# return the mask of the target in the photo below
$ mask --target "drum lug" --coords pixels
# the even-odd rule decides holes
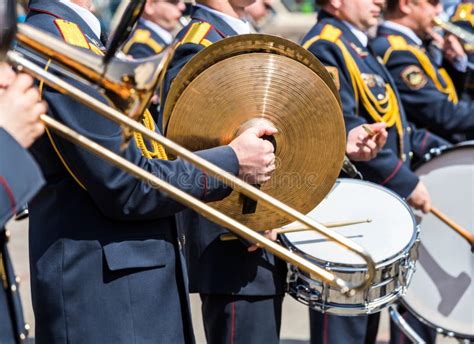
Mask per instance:
[[[319,301],[321,297],[320,293],[307,287],[302,285],[298,285],[296,288],[296,294],[299,299],[302,299],[307,301],[310,305],[316,301]]]

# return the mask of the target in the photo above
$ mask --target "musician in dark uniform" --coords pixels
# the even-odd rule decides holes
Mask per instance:
[[[182,0],[147,0],[142,17],[138,21],[136,26],[129,39],[125,44],[123,48],[124,53],[136,59],[153,57],[161,53],[172,43],[173,39],[172,31],[175,30],[186,7]],[[151,100],[149,108],[154,120],[157,121],[159,113],[159,89],[157,89],[156,94]]]
[[[178,241],[174,214],[185,207],[148,183],[140,181],[83,149],[49,132],[31,148],[46,178],[46,186],[30,204],[30,254],[32,297],[36,323],[36,343],[190,343],[194,340],[192,331],[185,266],[181,249],[185,243]],[[161,146],[151,144],[136,132],[127,148],[120,152],[123,140],[120,126],[106,119],[70,98],[47,87],[43,87],[43,97],[49,102],[50,115],[144,169],[156,175],[193,196],[206,202],[221,199],[229,194],[231,190],[199,169],[181,159],[169,161]],[[81,49],[101,54],[100,27],[98,20],[89,10],[92,5],[91,1],[30,0],[27,23]],[[273,171],[262,161],[274,158],[273,150],[256,135],[260,128],[251,128],[227,145],[196,153],[231,173],[258,183]],[[63,79],[79,87],[100,100],[105,101],[93,88],[82,85],[64,76]],[[144,124],[150,128],[156,127],[146,112]]]
[[[467,65],[465,71],[460,71],[454,68],[450,65],[447,65],[448,72],[452,77],[460,98],[470,102],[474,101],[474,43],[461,42],[464,50],[467,55]],[[464,0],[458,4],[450,21],[472,35],[474,35],[474,0]]]
[[[1,149],[0,164],[0,343],[5,344],[19,343],[28,335],[28,329],[25,324],[18,288],[9,253],[7,247],[8,236],[5,227],[7,220],[16,214],[18,207],[28,202],[44,183],[39,167],[26,150],[33,142],[39,136],[44,132],[44,127],[39,121],[39,116],[47,111],[46,104],[40,100],[39,91],[33,87],[33,79],[25,74],[16,75],[10,67],[0,62],[0,73],[2,77],[0,81],[0,145]]]
[[[173,39],[172,32],[177,26],[182,15],[185,9],[185,3],[181,0],[177,1],[173,0],[147,0],[142,18],[140,18],[130,38],[124,46],[123,50],[125,54],[130,55],[135,58],[144,58],[154,56],[162,52],[165,48],[171,44]]]
[[[459,99],[458,95],[451,77],[423,47],[423,40],[428,37],[433,27],[433,18],[441,13],[441,2],[437,0],[417,3],[413,2],[405,4],[400,0],[388,0],[385,17],[387,21],[379,27],[377,37],[373,43],[376,53],[382,58],[400,90],[401,98],[407,112],[407,116],[416,123],[429,129],[454,142],[474,137],[474,102],[467,100]],[[436,339],[436,331],[419,321],[414,315],[401,309],[402,314],[406,321],[425,342],[434,343]],[[408,343],[412,342],[391,322],[391,343]],[[452,53],[451,64],[459,64],[456,68],[450,68],[451,72],[467,67],[467,57],[464,53],[464,67],[458,67],[462,60],[459,53]],[[454,36],[448,34],[445,45],[451,51],[459,43]]]
[[[366,180],[385,186],[404,198],[414,207],[427,212],[431,208],[429,195],[424,185],[410,169],[410,163],[412,159],[421,157],[432,148],[446,143],[425,130],[420,130],[407,121],[396,86],[388,72],[371,51],[368,42],[367,31],[377,24],[383,6],[384,0],[353,0],[349,1],[327,0],[316,1],[321,7],[317,23],[303,39],[302,44],[326,66],[337,82],[343,106],[343,112],[347,130],[364,123],[385,122],[387,126],[388,138],[385,146],[374,159],[367,162],[354,162]],[[379,314],[353,317],[334,316],[310,311],[311,343],[375,343],[378,328]]]
[[[412,1],[388,0],[385,17],[386,21],[379,27],[377,37],[373,42],[373,46],[376,53],[384,62],[399,90],[401,99],[409,119],[418,126],[426,128],[453,142],[459,141],[474,136],[474,102],[464,101],[459,99],[452,80],[444,68],[439,68],[426,52],[423,46],[423,40],[433,28],[433,18],[441,12],[442,8],[439,0],[435,0],[419,2]],[[447,44],[455,44],[456,37],[451,36]],[[465,62],[467,65],[467,57],[464,53]]]
[[[202,304],[202,312],[206,336],[208,343],[279,343],[282,301],[285,290],[286,264],[262,249],[250,253],[245,243],[238,241],[220,242],[220,235],[228,231],[190,210],[187,210],[178,215],[178,225],[187,236],[187,254],[190,283],[190,291],[200,293]],[[190,24],[176,36],[180,44],[166,74],[162,101],[163,107],[171,84],[184,65],[195,55],[206,47],[229,36],[251,33],[251,28],[248,22],[243,19],[245,6],[255,2],[251,0],[200,0],[193,9]],[[369,139],[366,132],[359,126],[351,134],[347,150],[348,154],[352,155],[357,159],[371,159],[385,142],[386,136],[384,125],[376,125],[372,129],[378,133],[377,138]],[[359,136],[363,137],[363,142],[358,142]]]

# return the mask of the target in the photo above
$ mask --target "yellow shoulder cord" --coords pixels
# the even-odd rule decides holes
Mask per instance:
[[[73,172],[65,160],[60,152],[50,131],[46,125],[45,129],[51,144],[53,148],[60,160],[63,165],[66,169],[67,171],[75,181],[82,189],[87,191],[86,187],[84,185],[79,179]],[[41,99],[42,97],[44,85],[44,81],[42,79],[39,84],[39,88]],[[51,62],[51,58],[47,63],[45,67],[45,71],[48,71]]]
[[[399,137],[400,158],[404,156],[403,134],[404,134],[399,105],[396,95],[389,83],[386,83],[385,90],[385,94],[384,98],[379,100],[373,93],[362,78],[360,70],[351,54],[340,38],[340,34],[336,35],[334,30],[341,31],[330,25],[326,25],[321,32],[319,39],[327,40],[336,44],[341,51],[348,70],[350,75],[355,95],[356,104],[360,101],[371,117],[376,122],[385,122],[388,127],[396,126]]]
[[[458,104],[459,101],[456,89],[452,80],[445,68],[439,68],[438,70],[441,76],[446,84],[446,88],[448,91],[448,100],[455,104]]]
[[[151,37],[151,35],[149,31],[141,29],[137,29],[134,33],[133,37],[126,43],[123,49],[124,53],[127,54],[130,50],[134,43],[143,44],[144,44],[148,46],[153,50],[155,54],[159,54],[163,49],[163,47]]]
[[[141,150],[142,156],[148,159],[157,158],[161,160],[168,160],[168,158],[164,148],[162,145],[155,141],[151,141],[153,151],[149,151],[144,141],[143,136],[139,133],[133,132],[137,148]],[[155,131],[155,124],[153,119],[148,109],[146,109],[143,118],[143,123],[149,130]],[[98,48],[91,44],[90,47],[93,52],[99,55],[104,55],[104,53]]]
[[[458,102],[458,97],[453,82],[445,70],[441,68],[438,71],[442,77],[446,85],[447,86],[443,86],[437,75],[437,69],[434,67],[429,58],[421,49],[407,43],[403,37],[391,35],[387,38],[391,46],[384,55],[383,61],[386,65],[392,53],[396,51],[407,51],[413,54],[417,58],[427,76],[432,80],[436,88],[442,93],[448,95],[448,99],[456,105]]]
[[[133,132],[134,138],[137,146],[141,151],[144,158],[150,159],[157,158],[161,160],[168,160],[166,152],[162,145],[155,141],[151,141],[153,151],[148,150],[146,145],[142,134],[137,132]],[[155,131],[156,127],[153,119],[149,111],[150,110],[145,110],[142,121],[145,127],[151,131]]]

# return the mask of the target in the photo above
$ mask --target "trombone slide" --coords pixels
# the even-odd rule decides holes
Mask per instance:
[[[345,293],[349,294],[355,290],[366,289],[371,283],[375,274],[375,263],[369,254],[360,246],[341,235],[327,228],[267,194],[259,190],[240,179],[203,159],[165,137],[144,127],[133,119],[114,109],[27,60],[18,53],[10,50],[7,56],[11,63],[26,71],[49,86],[85,105],[107,118],[129,129],[140,133],[148,139],[160,143],[171,153],[188,161],[231,187],[235,190],[284,216],[293,221],[297,221],[302,225],[316,231],[363,258],[367,264],[367,273],[364,280],[359,283],[353,283],[343,280],[326,270],[313,264],[279,245],[263,237],[258,233],[200,201],[132,164],[119,156],[109,151],[84,137],[79,135],[48,116],[42,116],[43,122],[58,133],[88,149],[139,178],[153,182],[173,198],[251,242],[258,244],[280,258],[298,267],[314,276],[318,276],[329,284]],[[49,51],[53,45],[58,49],[51,55],[58,56],[62,49],[72,48],[65,43],[39,32],[40,39],[47,40],[37,44],[35,37],[38,30],[30,28],[17,36],[19,43],[42,52],[42,46],[47,46]],[[78,61],[71,61],[68,66],[73,70]],[[54,44],[48,44],[50,40],[54,40]]]

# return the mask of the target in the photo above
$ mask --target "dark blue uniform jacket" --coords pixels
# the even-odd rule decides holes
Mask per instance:
[[[206,294],[272,295],[283,294],[286,268],[284,264],[262,249],[252,253],[248,253],[245,245],[239,241],[222,242],[219,238],[221,234],[228,233],[225,229],[190,210],[186,210],[178,215],[178,227],[187,235],[186,246],[191,292],[198,292]],[[218,17],[202,8],[195,7],[191,15],[192,21],[177,35],[177,40],[182,40],[194,24],[203,22],[212,25],[204,39],[210,42],[216,42],[228,36],[236,35],[236,32]],[[203,44],[183,43],[176,51],[166,75],[164,97],[162,101],[163,106],[171,83],[182,68],[192,57],[205,48]]]
[[[405,114],[399,100],[399,96],[393,81],[387,71],[369,50],[365,48],[345,24],[323,11],[319,14],[319,21],[303,39],[303,45],[309,49],[325,66],[336,70],[332,72],[339,81],[340,92],[347,132],[360,124],[376,122],[359,99],[363,96],[358,92],[358,101],[348,68],[348,64],[337,44],[328,40],[316,39],[328,24],[341,32],[339,38],[347,49],[357,65],[366,86],[377,100],[386,99],[386,84],[390,85],[395,95],[399,107],[402,135],[400,135],[395,125],[388,129],[388,139],[386,145],[375,158],[368,162],[356,162],[356,166],[363,175],[365,179],[387,187],[393,190],[403,197],[408,197],[414,189],[418,182],[418,178],[410,169],[410,157],[422,157],[431,148],[441,145],[444,141],[434,136],[425,130],[418,130],[406,120]],[[401,142],[404,146],[401,152]]]
[[[404,34],[386,27],[380,26],[377,37],[372,43],[377,55],[384,59],[385,64],[393,78],[398,89],[409,120],[419,126],[427,129],[451,141],[458,141],[453,135],[460,134],[470,136],[474,136],[474,102],[458,100],[454,86],[449,76],[443,75],[443,70],[438,68],[437,66],[424,51],[422,47],[417,46],[415,42]],[[405,41],[408,45],[417,49],[428,59],[423,63],[413,52],[403,48],[392,47],[393,38]]]
[[[145,58],[149,57],[154,56],[162,52],[168,45],[163,39],[160,35],[146,25],[146,21],[144,19],[140,19],[137,24],[136,27],[131,35],[129,40],[125,44],[123,49],[124,53],[130,55],[136,59],[141,58]]]
[[[30,205],[30,260],[33,303],[36,320],[36,343],[176,343],[193,341],[188,306],[186,272],[178,246],[174,215],[185,208],[148,183],[143,182],[52,133],[45,136],[34,145],[32,151],[40,164],[46,180],[46,186]],[[129,146],[120,154],[131,162],[179,187],[197,198],[207,201],[223,198],[231,192],[228,188],[208,177],[202,171],[179,159],[172,161],[145,158],[133,139]],[[120,127],[60,93],[45,87],[42,94],[48,102],[50,115],[109,149],[118,152],[122,141],[122,133]],[[62,39],[63,35],[57,20],[66,20],[77,24],[90,44],[98,44],[99,39],[76,13],[58,1],[42,0],[31,0],[27,23]],[[197,153],[233,174],[238,174],[238,161],[233,150],[226,146]],[[92,88],[81,86],[84,91],[103,100]],[[76,85],[74,81],[64,78]]]
[[[44,183],[39,167],[26,150],[18,144],[10,134],[2,128],[0,128],[0,149],[1,153],[0,166],[0,232],[10,217],[14,216],[19,208],[32,198],[39,190]]]

